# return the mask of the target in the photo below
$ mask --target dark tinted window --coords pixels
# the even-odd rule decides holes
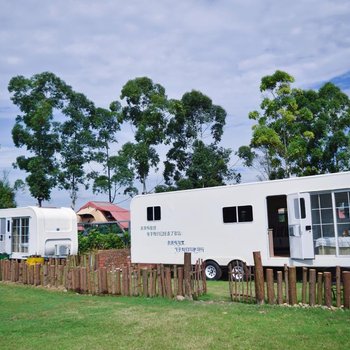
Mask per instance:
[[[154,220],[160,220],[161,218],[161,210],[160,206],[156,206],[155,208],[154,206]]]
[[[248,205],[250,206],[239,206],[238,209],[238,221],[241,222],[249,222],[253,221],[253,217],[252,206]]]
[[[147,220],[150,221],[161,220],[161,208],[160,206],[156,206],[154,207],[147,207]]]
[[[223,222],[226,223],[233,223],[237,222],[237,218],[236,207],[224,207],[223,210]]]
[[[147,207],[147,220],[149,221],[153,221],[153,207]]]
[[[306,217],[305,204],[305,202],[304,198],[300,198],[300,205],[301,219],[307,218]]]

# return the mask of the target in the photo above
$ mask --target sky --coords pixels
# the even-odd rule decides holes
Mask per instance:
[[[18,111],[11,101],[7,88],[11,78],[18,75],[28,77],[46,71],[52,72],[72,86],[75,91],[83,93],[98,106],[107,108],[112,100],[120,100],[120,91],[126,82],[137,77],[146,76],[165,87],[168,98],[180,98],[185,93],[193,89],[201,91],[226,110],[227,116],[222,146],[231,148],[235,153],[239,146],[250,143],[252,122],[247,118],[250,111],[258,109],[261,98],[259,88],[261,77],[275,73],[277,69],[289,72],[295,79],[294,87],[306,89],[317,89],[325,82],[332,81],[350,95],[350,0],[309,0],[297,1],[275,0],[149,0],[145,1],[97,0],[36,0],[0,0],[0,173],[7,172],[11,183],[27,174],[11,166],[16,157],[25,153],[25,149],[18,149],[13,145],[11,133]],[[70,206],[69,193],[54,190],[51,201],[45,205],[56,206]],[[95,196],[89,191],[80,191],[76,209],[90,200],[107,200],[105,195]],[[16,194],[17,206],[36,205],[35,201],[27,190]],[[256,174],[248,169],[242,169],[233,155],[232,163],[242,174],[242,182],[253,181]],[[120,135],[120,144],[132,140],[131,131],[124,128]],[[120,206],[128,207],[129,201],[124,197],[119,197]],[[162,176],[156,173],[150,180],[156,184]]]

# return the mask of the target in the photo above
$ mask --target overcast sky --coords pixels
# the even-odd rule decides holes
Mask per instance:
[[[222,106],[228,114],[223,145],[236,151],[240,145],[249,143],[251,132],[251,124],[247,117],[249,112],[258,108],[261,98],[259,87],[261,77],[271,74],[277,69],[286,71],[296,78],[295,87],[306,88],[317,88],[326,81],[333,81],[349,94],[350,88],[350,0],[306,0],[302,1],[266,0],[215,0],[103,1],[91,0],[63,1],[0,0],[0,171],[10,171],[11,181],[26,175],[22,172],[13,169],[11,165],[24,150],[14,148],[11,133],[17,112],[7,91],[8,82],[13,76],[20,75],[30,77],[34,74],[49,71],[55,73],[76,91],[83,93],[98,106],[107,107],[112,100],[119,99],[121,88],[127,81],[136,77],[147,76],[164,86],[169,98],[180,98],[184,93],[193,89],[199,90],[211,97],[214,103]],[[49,205],[70,206],[70,201],[67,193],[56,191]],[[36,204],[27,192],[17,194],[17,205]],[[81,192],[77,207],[92,199],[106,200],[105,196],[96,197],[87,192]],[[243,175],[243,181],[250,181],[254,176],[247,170]]]

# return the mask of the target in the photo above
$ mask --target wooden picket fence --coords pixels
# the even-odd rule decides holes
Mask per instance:
[[[8,281],[38,286],[62,288],[79,293],[98,295],[103,294],[129,296],[160,297],[172,298],[176,296],[183,296],[189,298],[195,298],[206,293],[205,267],[203,261],[198,260],[195,265],[191,266],[191,255],[185,252],[184,266],[174,265],[170,266],[160,265],[145,266],[136,264],[129,264],[119,267],[105,268],[107,267],[95,268],[94,256],[74,257],[67,259],[49,259],[42,264],[28,265],[25,261],[9,260],[0,260],[0,281]]]
[[[299,303],[303,305],[315,306],[338,307],[350,308],[350,271],[342,270],[338,265],[335,270],[335,276],[330,272],[320,272],[313,268],[301,267],[302,280],[297,283],[297,268],[285,265],[282,270],[270,269],[272,268],[263,269],[261,262],[260,252],[254,252],[254,267],[246,266],[245,277],[243,280],[235,280],[232,276],[232,270],[236,266],[230,266],[229,273],[229,286],[231,301],[263,304],[266,302],[269,304],[284,304],[295,305]]]

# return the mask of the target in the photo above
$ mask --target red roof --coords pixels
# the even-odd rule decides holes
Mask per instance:
[[[109,212],[111,215],[115,220],[116,221],[120,222],[120,226],[124,228],[128,228],[129,224],[130,216],[130,211],[126,209],[120,207],[114,204],[109,202],[97,201],[89,201],[83,206],[78,210],[78,214],[81,209],[90,208],[94,208],[100,211],[107,212]]]

